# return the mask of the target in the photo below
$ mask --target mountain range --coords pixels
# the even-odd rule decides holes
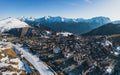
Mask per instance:
[[[0,32],[8,32],[17,34],[22,32],[22,30],[25,30],[25,28],[28,28],[28,30],[31,30],[27,32],[31,32],[34,28],[30,28],[28,27],[32,27],[30,26],[37,28],[35,27],[48,30],[50,30],[64,32],[69,32],[77,34],[94,35],[107,35],[116,34],[120,33],[120,21],[116,21],[112,22],[108,17],[94,17],[90,19],[76,18],[77,19],[71,18],[66,18],[58,16],[57,17],[45,16],[46,17],[37,18],[31,17],[27,17],[11,18],[11,17],[1,20],[0,21]]]
[[[30,25],[37,26],[45,26],[51,28],[52,30],[59,31],[71,32],[72,33],[80,34],[88,32],[95,28],[97,28],[101,26],[110,22],[112,21],[107,17],[95,17],[90,19],[76,18],[77,19],[70,18],[66,18],[58,16],[56,17],[46,16],[44,17],[39,18],[29,17],[19,17],[18,19],[25,22]]]

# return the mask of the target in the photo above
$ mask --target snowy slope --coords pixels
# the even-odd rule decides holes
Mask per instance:
[[[7,31],[13,28],[19,28],[28,27],[28,23],[27,25],[26,23],[19,20],[15,18],[8,18],[0,21],[0,31],[2,32]]]
[[[5,70],[3,68],[7,67],[7,69],[10,65],[12,67],[10,68],[15,68],[17,70],[23,70],[27,72],[27,70],[24,66],[24,64],[20,59],[20,58],[15,56],[18,56],[13,53],[11,47],[12,49],[12,44],[10,42],[6,42],[0,41],[0,73],[1,71],[0,75],[1,75],[2,72],[2,75],[14,75],[12,74],[22,75],[20,73],[22,72],[18,72],[14,70],[14,71],[9,69]],[[9,51],[9,53],[8,55],[7,51]],[[11,52],[13,55],[13,57],[11,54],[10,56]],[[19,64],[14,64],[15,62]],[[14,63],[13,64],[13,62],[14,62]],[[4,70],[4,71],[3,72],[3,70]]]
[[[49,68],[50,67],[46,65],[46,63],[45,65],[43,61],[39,60],[39,58],[34,55],[33,55],[27,51],[28,50],[23,48],[22,49],[21,44],[17,44],[19,45],[13,45],[14,48],[23,54],[26,59],[38,70],[41,75],[57,75],[54,71]]]
[[[37,19],[34,17],[28,17],[22,16],[17,18],[20,20],[23,21],[35,21]]]

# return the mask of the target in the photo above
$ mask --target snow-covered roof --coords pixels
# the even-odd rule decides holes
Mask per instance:
[[[120,46],[119,45],[116,49],[119,51],[120,50]]]
[[[112,45],[112,43],[110,41],[106,40],[105,43],[106,46]]]
[[[107,73],[112,74],[113,72],[113,67],[109,66],[106,70]]]

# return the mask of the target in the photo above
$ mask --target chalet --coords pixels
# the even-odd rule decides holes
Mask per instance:
[[[1,36],[4,38],[11,37],[13,35],[10,34],[4,33],[3,32]]]
[[[53,51],[54,54],[57,54],[61,52],[60,48],[56,47],[58,48],[54,48]]]
[[[7,42],[9,40],[5,39],[2,39],[3,42]]]
[[[2,37],[0,37],[0,41],[2,41]]]
[[[8,70],[8,67],[1,67],[0,69],[3,73],[4,72]]]
[[[72,52],[65,52],[64,55],[65,58],[69,58],[74,56],[74,53]]]

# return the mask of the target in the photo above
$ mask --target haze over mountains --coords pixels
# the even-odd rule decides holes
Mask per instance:
[[[120,34],[120,21],[115,21],[110,23],[109,23],[95,29],[94,29],[91,31],[85,34],[86,35],[109,35],[116,34]]]
[[[66,18],[58,16],[56,17],[46,16],[48,17],[36,18],[31,17],[27,18],[28,17],[22,17],[18,18],[18,19],[27,23],[30,25],[40,26],[43,25],[41,26],[46,26],[56,31],[65,31],[73,33],[80,34],[88,32],[95,28],[99,27],[112,21],[107,17],[96,17],[89,19],[78,18],[76,19],[70,18]]]
[[[1,32],[5,32],[8,31],[6,32],[13,31],[10,33],[14,33],[16,34],[23,31],[21,31],[21,30],[26,27],[32,26],[34,27],[38,26],[37,27],[45,29],[50,29],[56,31],[65,32],[69,32],[77,34],[85,34],[86,32],[86,35],[103,35],[112,34],[116,34],[120,33],[120,21],[116,21],[112,22],[108,17],[94,17],[90,19],[76,18],[77,19],[70,18],[66,18],[58,16],[56,17],[47,16],[39,18],[29,17],[25,17],[13,18],[9,18],[1,20],[0,21],[0,28]],[[20,30],[17,30],[18,29]],[[18,31],[20,32],[17,32]]]

